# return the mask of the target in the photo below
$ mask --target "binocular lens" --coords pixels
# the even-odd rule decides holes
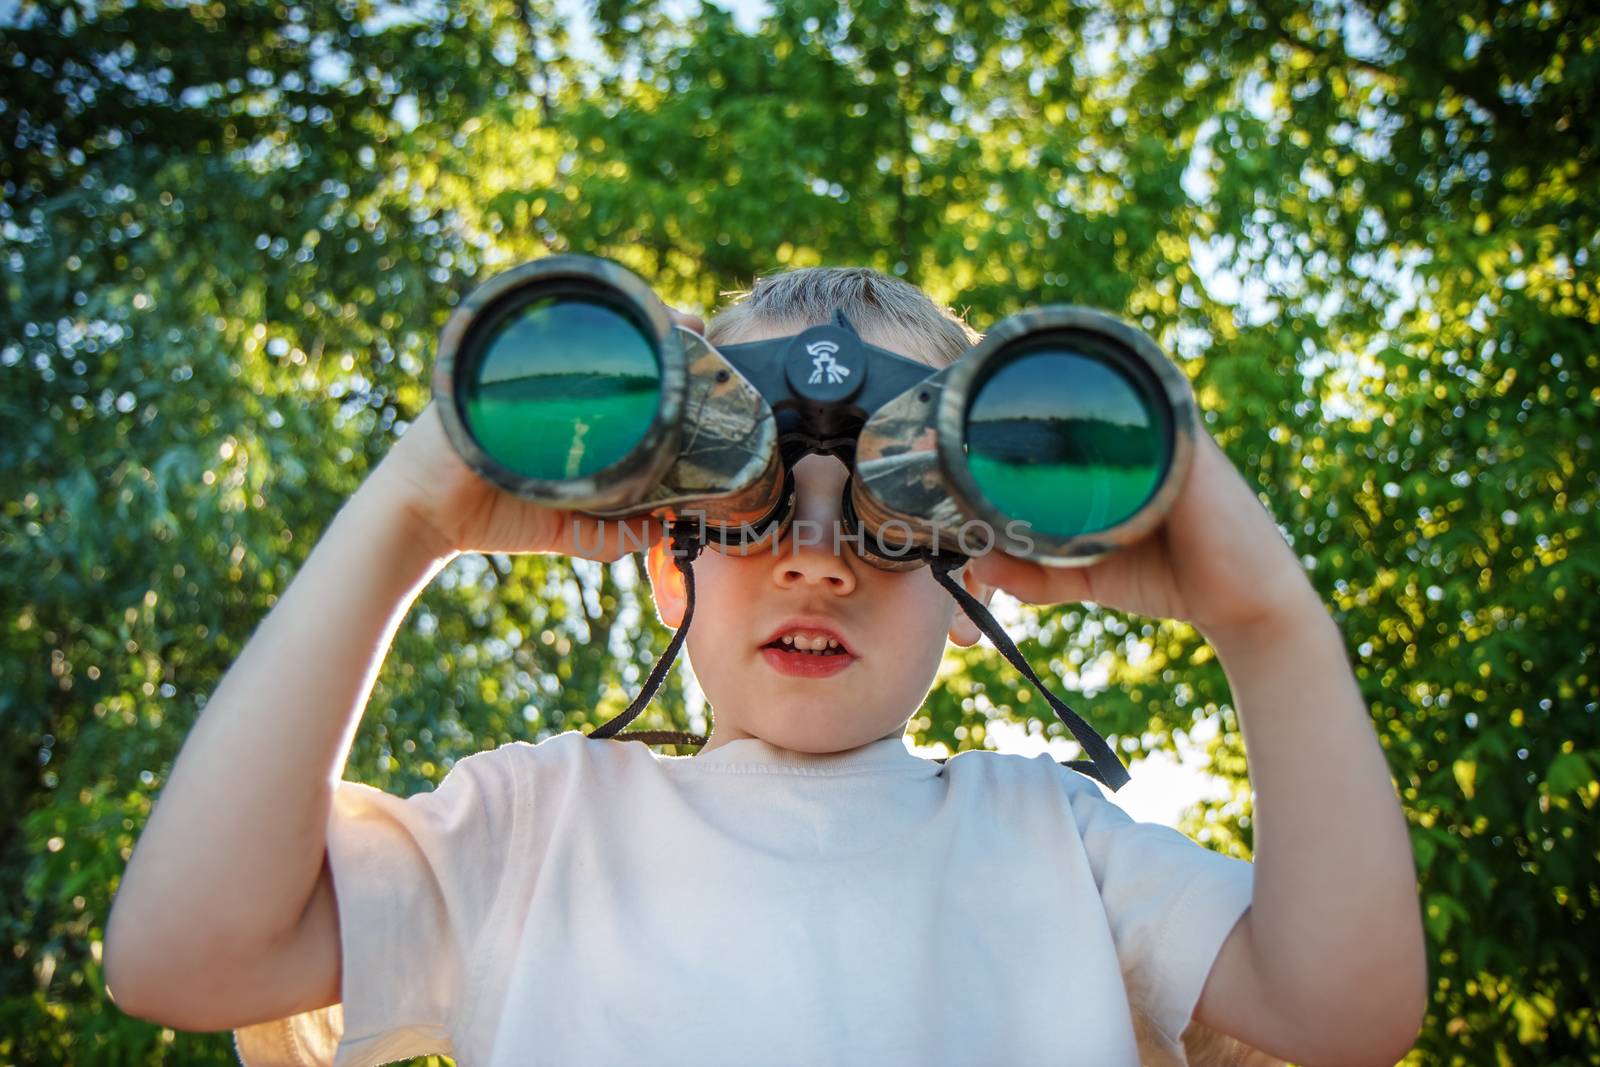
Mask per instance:
[[[522,476],[550,480],[586,478],[622,460],[646,434],[658,409],[662,370],[654,343],[638,322],[619,307],[587,293],[546,293],[486,323],[477,357],[464,370],[461,393],[464,412],[474,438],[491,459]]]
[[[1051,537],[1070,537],[1114,527],[1138,511],[1160,486],[1173,451],[1171,416],[1152,388],[1123,370],[1124,361],[1108,358],[1103,339],[1048,337],[1029,343],[979,382],[966,411],[965,450],[969,471],[978,488],[998,510]]]

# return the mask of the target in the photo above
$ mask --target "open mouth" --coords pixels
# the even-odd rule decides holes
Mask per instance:
[[[808,622],[797,619],[786,623],[760,648],[762,656],[770,667],[781,674],[804,679],[820,679],[833,676],[847,669],[858,657],[837,634],[819,622]]]
[[[830,637],[787,634],[761,647],[775,649],[781,651],[818,657],[837,656],[847,656],[851,654],[835,639]]]

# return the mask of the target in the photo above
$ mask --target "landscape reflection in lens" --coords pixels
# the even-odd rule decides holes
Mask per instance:
[[[620,461],[649,429],[658,406],[661,373],[653,344],[630,317],[597,300],[567,295],[537,299],[504,319],[484,342],[484,355],[462,391],[471,432],[483,450],[498,463],[523,476],[549,480],[588,478]]]
[[[1156,491],[1169,462],[1172,448],[1170,421],[1151,396],[1107,362],[1059,340],[1011,359],[980,383],[966,413],[965,446],[970,473],[984,496],[1006,516],[1025,521],[1042,534],[1061,538],[1108,529],[1132,516]]]

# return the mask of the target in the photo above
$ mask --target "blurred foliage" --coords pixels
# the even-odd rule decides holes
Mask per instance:
[[[437,5],[24,3],[0,26],[0,502],[0,677],[0,945],[0,1061],[26,1063],[232,1063],[226,1036],[174,1034],[121,1015],[106,999],[99,962],[105,918],[130,847],[196,714],[342,502],[425,402],[433,339],[459,296],[496,270],[551,251],[587,251],[629,263],[674,304],[711,312],[720,293],[783,264],[865,263],[910,279],[985,326],[1010,311],[1053,300],[1104,306],[1143,324],[1191,375],[1212,432],[1270,507],[1341,627],[1412,826],[1437,988],[1413,1063],[1595,1063],[1600,1052],[1592,968],[1600,953],[1600,730],[1596,715],[1597,485],[1600,17],[1584,5],[1252,0],[966,3],[807,0],[779,5],[750,33],[725,12],[600,0],[590,47],[542,0]],[[470,751],[599,723],[622,706],[665,640],[635,566],[473,555],[456,560],[422,596],[395,640],[357,740],[348,774],[401,794],[424,788]],[[1235,784],[1232,799],[1193,810],[1184,828],[1213,847],[1248,857],[1252,814],[1243,752],[1222,669],[1191,628],[1076,605],[1023,613],[1024,650],[1132,760],[1209,726],[1214,767]],[[982,748],[992,718],[1060,725],[987,647],[955,652],[912,732],[925,745]],[[640,726],[704,726],[679,671]]]

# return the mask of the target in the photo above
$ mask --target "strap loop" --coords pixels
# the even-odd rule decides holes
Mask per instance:
[[[656,662],[638,695],[624,711],[586,735],[592,738],[637,739],[646,743],[703,744],[707,740],[696,735],[682,734],[676,736],[698,740],[673,741],[647,740],[647,736],[656,732],[646,731],[624,734],[618,733],[636,718],[653,698],[675,661],[692,621],[695,603],[695,589],[692,562],[705,548],[696,525],[685,522],[673,522],[668,527],[669,544],[674,563],[684,577],[687,602],[683,619],[666,648]]]
[[[965,564],[968,557],[957,554],[941,554],[929,561],[933,576],[956,600],[969,617],[1018,671],[1023,674],[1049,703],[1057,715],[1090,757],[1089,761],[1068,761],[1063,764],[1097,779],[1114,792],[1130,780],[1129,772],[1097,732],[1068,706],[1048,690],[983,604],[964,589],[949,573]]]

